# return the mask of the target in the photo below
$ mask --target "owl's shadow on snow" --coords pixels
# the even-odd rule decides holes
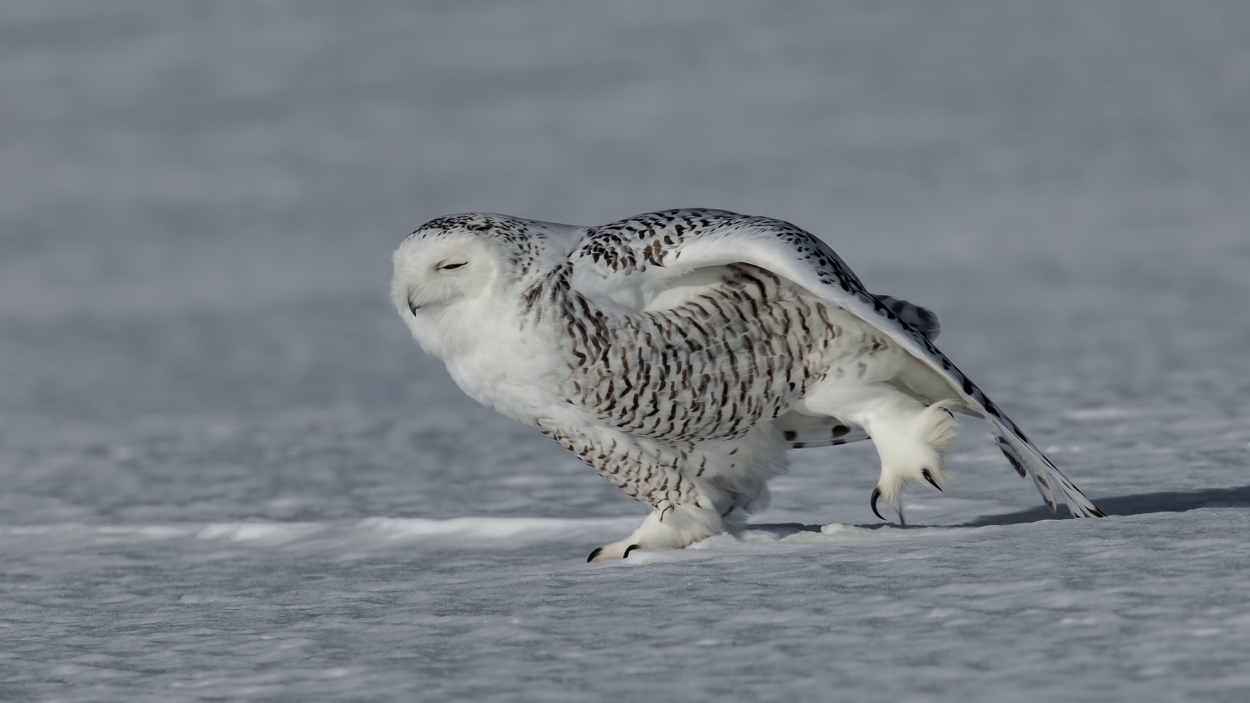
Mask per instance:
[[[1093,502],[1108,516],[1125,516],[1158,513],[1183,512],[1204,508],[1250,507],[1250,485],[1237,487],[1204,489],[1196,491],[1159,492],[1116,496],[1092,497]],[[1060,506],[1054,514],[1044,505],[1012,513],[984,516],[960,525],[964,527],[1021,524],[1070,517],[1066,506]]]
[[[1115,496],[1093,497],[1093,502],[1108,516],[1126,516],[1157,513],[1175,513],[1207,508],[1250,508],[1250,485],[1238,487],[1218,488],[1184,492],[1162,492]],[[985,516],[963,523],[943,527],[975,527],[1022,524],[1070,518],[1072,514],[1061,504],[1053,514],[1045,505],[1016,512]],[[821,532],[821,526],[795,523],[778,523],[774,524],[751,524],[748,530],[771,533],[783,537],[803,532]],[[859,525],[864,528],[899,527],[896,523],[882,523]],[[932,525],[918,524],[910,527],[924,528]]]

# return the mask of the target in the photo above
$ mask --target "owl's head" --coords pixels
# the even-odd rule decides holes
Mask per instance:
[[[427,225],[407,238],[393,254],[394,273],[392,283],[392,297],[400,313],[414,316],[485,295],[500,272],[502,255],[489,240],[478,232],[460,228],[432,229]]]
[[[463,336],[463,328],[477,324],[497,311],[494,304],[516,297],[508,295],[534,268],[544,249],[546,225],[501,215],[466,214],[443,217],[428,222],[406,238],[393,255],[392,300],[418,340],[429,351],[441,356],[442,340],[450,335]]]

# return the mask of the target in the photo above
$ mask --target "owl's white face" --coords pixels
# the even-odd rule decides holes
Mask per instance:
[[[470,328],[484,313],[483,302],[489,299],[500,277],[503,261],[500,253],[487,238],[477,233],[452,231],[405,240],[393,255],[394,273],[392,283],[392,299],[399,312],[424,348],[435,355],[444,356],[462,328]]]
[[[415,238],[405,241],[394,254],[393,298],[402,313],[418,315],[461,301],[478,297],[487,292],[497,273],[499,256],[480,236],[470,233],[447,233],[437,237]]]

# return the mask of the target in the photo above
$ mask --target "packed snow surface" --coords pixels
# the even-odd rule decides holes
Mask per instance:
[[[3,3],[0,18],[0,700],[531,700],[1246,701],[1250,695],[1250,190],[1250,7],[1243,3],[999,2],[774,4],[711,1],[682,3]],[[907,528],[878,521],[867,507],[878,464],[869,444],[800,451],[749,528],[680,550],[639,551],[620,563],[585,564],[591,548],[627,535],[647,511],[546,438],[475,405],[415,346],[387,300],[390,253],[404,235],[435,215],[479,210],[589,225],[667,207],[713,207],[786,219],[826,239],[872,289],[933,308],[943,320],[940,344],[1108,515],[1099,521],[1052,516],[1006,463],[979,422],[963,422],[946,492],[910,491]]]

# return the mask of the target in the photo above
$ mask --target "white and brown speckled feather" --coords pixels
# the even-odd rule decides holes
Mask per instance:
[[[826,353],[839,334],[821,302],[799,296],[777,276],[751,265],[729,266],[721,285],[710,287],[679,306],[659,312],[599,308],[577,292],[563,295],[560,314],[550,321],[557,333],[567,331],[568,377],[563,386],[565,397],[585,408],[604,423],[635,436],[668,441],[696,441],[739,438],[762,419],[773,419],[787,411],[813,378],[821,379],[827,371]]]

